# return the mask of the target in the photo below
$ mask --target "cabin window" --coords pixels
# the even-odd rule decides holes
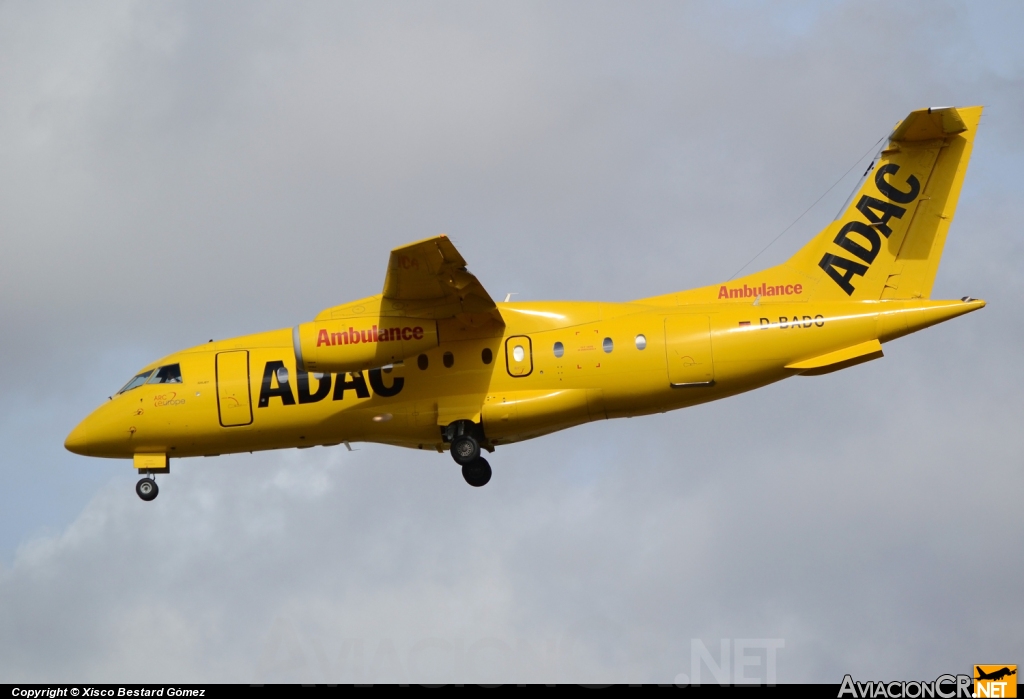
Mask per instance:
[[[525,357],[525,351],[522,345],[516,345],[513,350],[513,358],[515,362],[522,362]]]
[[[148,382],[151,384],[173,384],[182,383],[182,378],[179,364],[173,364],[158,368]]]
[[[553,351],[556,358],[561,358],[564,353],[564,346],[562,342],[555,342],[554,344]]]
[[[636,346],[638,350],[644,350],[647,345],[647,341],[645,335],[639,333],[635,338]]]
[[[145,383],[148,378],[153,374],[153,369],[139,374],[132,378],[118,393],[119,394],[129,391]]]
[[[446,368],[451,368],[454,363],[454,355],[450,352],[445,352],[443,355],[443,363]]]
[[[428,368],[429,362],[428,356],[425,354],[418,355],[417,364],[420,370],[425,370]]]
[[[488,365],[493,361],[493,354],[491,348],[484,348],[481,353],[481,357],[483,364]]]
[[[611,353],[614,348],[613,340],[607,336],[603,341],[602,346],[605,353]]]

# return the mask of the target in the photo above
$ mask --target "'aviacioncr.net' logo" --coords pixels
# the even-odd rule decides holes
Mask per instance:
[[[992,697],[1009,698],[1017,696],[1017,665],[974,665],[974,680],[975,688],[973,696],[977,698],[988,698]]]

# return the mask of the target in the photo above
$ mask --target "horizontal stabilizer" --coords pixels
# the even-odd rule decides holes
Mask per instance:
[[[890,137],[892,142],[905,142],[924,141],[943,138],[966,131],[968,127],[956,109],[952,107],[930,108],[913,111],[898,125]]]
[[[788,365],[785,368],[798,371],[803,375],[820,375],[829,373],[882,357],[883,353],[880,342],[876,339]]]

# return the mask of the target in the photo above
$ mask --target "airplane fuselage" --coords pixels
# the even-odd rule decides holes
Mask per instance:
[[[181,383],[145,384],[119,394],[98,408],[68,439],[69,448],[93,456],[128,458],[150,452],[182,457],[365,441],[443,451],[442,427],[460,419],[481,423],[489,447],[519,441],[598,419],[636,416],[686,407],[747,391],[799,373],[822,373],[880,355],[865,351],[851,358],[833,357],[817,369],[792,366],[872,341],[883,342],[983,306],[981,301],[766,302],[765,300],[665,306],[637,303],[539,302],[497,304],[506,324],[500,332],[470,328],[455,319],[416,321],[436,326],[437,345],[402,363],[361,372],[309,373],[298,371],[291,328],[203,344],[166,357],[145,369],[179,364]]]

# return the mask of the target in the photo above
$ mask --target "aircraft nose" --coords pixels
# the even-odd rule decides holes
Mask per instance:
[[[73,429],[66,439],[64,445],[67,450],[73,453],[81,455],[88,455],[88,448],[89,444],[88,437],[88,431],[85,420]]]

